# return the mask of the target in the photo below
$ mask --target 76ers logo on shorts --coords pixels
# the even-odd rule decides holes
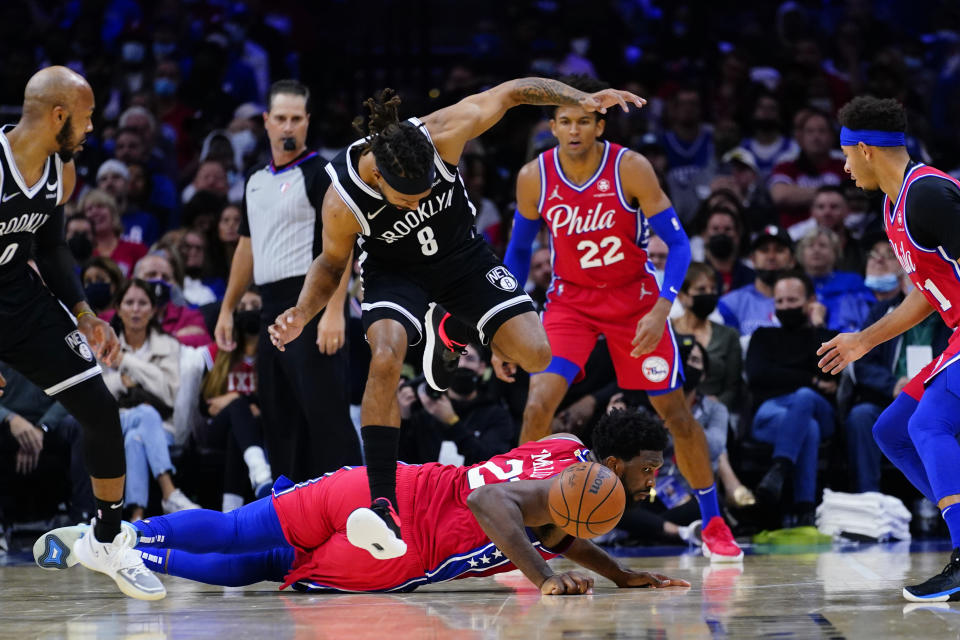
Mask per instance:
[[[654,383],[659,383],[666,379],[670,372],[669,364],[664,358],[657,356],[649,356],[642,362],[642,371],[644,376],[650,381]]]
[[[518,284],[516,278],[503,266],[497,266],[489,271],[486,275],[486,277],[490,283],[504,291],[512,291],[516,290]]]
[[[94,362],[94,356],[85,338],[80,331],[76,330],[64,337],[67,345],[80,357],[90,362]]]

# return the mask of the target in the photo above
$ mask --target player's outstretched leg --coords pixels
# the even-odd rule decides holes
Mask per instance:
[[[33,546],[33,556],[36,564],[41,568],[47,570],[61,570],[76,566],[79,557],[73,551],[74,543],[90,531],[90,525],[85,523],[63,527],[46,532],[37,539]],[[137,541],[138,533],[136,529],[131,523],[124,521],[121,525],[122,530],[126,530],[133,539]]]
[[[469,335],[471,332],[468,327],[445,311],[440,305],[430,302],[424,321],[425,345],[423,355],[423,374],[430,387],[438,391],[444,391],[449,388],[453,375],[458,366],[459,359],[470,339]]]

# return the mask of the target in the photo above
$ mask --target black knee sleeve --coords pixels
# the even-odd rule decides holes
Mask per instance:
[[[106,479],[119,477],[125,475],[125,461],[123,435],[116,401],[107,388],[101,376],[96,376],[60,392],[55,397],[80,424],[83,428],[84,453],[87,470],[92,477]]]

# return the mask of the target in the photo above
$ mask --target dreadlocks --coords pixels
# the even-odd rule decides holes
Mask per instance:
[[[363,103],[369,111],[366,133],[363,129],[363,118],[359,117],[354,120],[354,127],[363,135],[369,136],[369,141],[364,152],[372,150],[378,167],[386,170],[395,175],[407,178],[421,178],[429,172],[433,162],[434,150],[428,138],[413,125],[399,120],[398,111],[401,100],[392,89],[386,88],[377,96],[369,98]]]

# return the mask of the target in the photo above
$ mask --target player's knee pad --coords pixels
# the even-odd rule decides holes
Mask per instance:
[[[125,474],[124,444],[117,403],[100,376],[96,376],[56,394],[56,398],[79,423],[83,428],[84,449],[86,465],[90,475],[96,478],[115,478]]]

